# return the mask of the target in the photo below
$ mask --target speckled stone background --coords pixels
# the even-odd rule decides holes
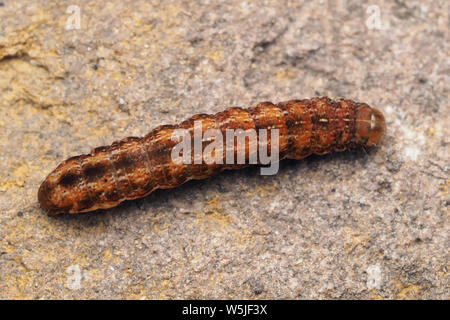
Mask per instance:
[[[308,298],[371,299],[450,298],[449,272],[449,145],[450,109],[449,105],[450,43],[449,1],[313,1],[24,1],[0,1],[0,299],[84,298],[153,299],[195,298],[303,299]],[[386,115],[388,131],[382,147],[366,152],[360,150],[295,161],[284,161],[277,176],[260,176],[258,167],[225,173],[207,180],[190,182],[174,190],[158,191],[145,198],[123,204],[109,211],[71,216],[47,217],[37,204],[36,195],[40,182],[62,159],[130,135],[142,136],[159,124],[178,122],[196,113],[215,113],[230,105],[246,106],[265,100],[278,101],[321,95],[362,101],[380,109]],[[80,29],[76,28],[77,9],[69,6],[77,4],[80,14]]]

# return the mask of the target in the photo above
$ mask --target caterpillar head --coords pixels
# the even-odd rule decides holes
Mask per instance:
[[[369,147],[375,146],[379,144],[383,138],[385,134],[386,128],[385,119],[383,115],[378,109],[372,108],[365,104],[361,104],[357,106],[356,115],[356,127],[355,140],[358,144]]]
[[[38,193],[38,200],[42,208],[46,210],[48,214],[52,215],[57,213],[70,212],[76,200],[78,193],[83,192],[82,184],[83,182],[77,171],[78,168],[76,156],[75,158],[68,159],[59,165],[54,171],[50,173],[40,187]]]

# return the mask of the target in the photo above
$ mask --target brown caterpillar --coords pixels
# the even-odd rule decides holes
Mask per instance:
[[[104,146],[93,149],[91,153],[70,158],[61,163],[45,180],[39,188],[38,197],[40,204],[49,214],[85,212],[113,207],[123,201],[143,197],[158,188],[166,189],[176,187],[191,179],[203,179],[227,169],[234,169],[246,166],[241,164],[207,164],[203,162],[199,164],[175,164],[171,157],[171,151],[178,142],[171,139],[174,129],[188,129],[192,134],[195,121],[202,121],[202,133],[209,129],[219,129],[222,133],[227,129],[279,129],[279,158],[301,159],[311,154],[323,154],[333,151],[343,151],[350,148],[376,146],[385,134],[385,121],[381,112],[365,104],[343,99],[336,101],[323,97],[306,100],[292,100],[275,104],[264,102],[247,109],[231,107],[214,115],[200,114],[194,116],[178,125],[164,125],[156,128],[142,138],[130,137],[115,142],[109,146]],[[206,147],[208,141],[202,141],[202,149]],[[246,160],[250,156],[246,144]],[[267,144],[272,144],[268,139]]]

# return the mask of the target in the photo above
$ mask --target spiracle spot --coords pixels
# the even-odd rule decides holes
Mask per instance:
[[[63,186],[64,187],[71,187],[75,185],[79,182],[81,178],[79,174],[77,174],[69,172],[61,176],[60,181],[59,179],[59,184]]]
[[[83,169],[83,173],[85,176],[87,181],[95,181],[104,176],[107,170],[107,168],[103,165],[99,164],[95,164],[97,165],[87,166],[84,168]]]

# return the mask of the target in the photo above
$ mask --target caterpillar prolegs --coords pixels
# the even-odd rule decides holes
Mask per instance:
[[[221,132],[225,141],[226,130],[255,130],[259,136],[262,129],[278,131],[278,141],[272,141],[269,134],[266,140],[267,148],[271,150],[271,146],[277,143],[280,160],[284,158],[301,159],[311,154],[323,154],[334,151],[342,151],[351,148],[376,146],[385,134],[385,121],[381,112],[365,104],[343,99],[334,101],[326,97],[301,100],[292,100],[278,103],[262,102],[248,109],[232,107],[213,115],[203,114],[196,115],[178,125],[164,125],[156,128],[142,138],[130,137],[115,142],[111,145],[95,148],[90,153],[69,158],[60,164],[45,180],[39,188],[38,197],[40,204],[49,214],[85,212],[113,207],[125,200],[136,199],[147,195],[158,188],[165,189],[176,187],[191,179],[204,179],[227,169],[235,169],[245,167],[252,155],[250,138],[245,141],[245,164],[230,163],[226,161],[226,150],[222,149],[219,157],[224,161],[209,163],[201,160],[188,163],[173,160],[173,150],[179,142],[172,137],[176,130],[185,129],[194,138],[194,125],[201,122],[201,134],[211,129]],[[212,139],[202,138],[199,151],[205,151]],[[237,156],[239,148],[234,141],[232,153]],[[189,157],[195,157],[195,150],[191,150]],[[256,144],[262,144],[258,138]]]

